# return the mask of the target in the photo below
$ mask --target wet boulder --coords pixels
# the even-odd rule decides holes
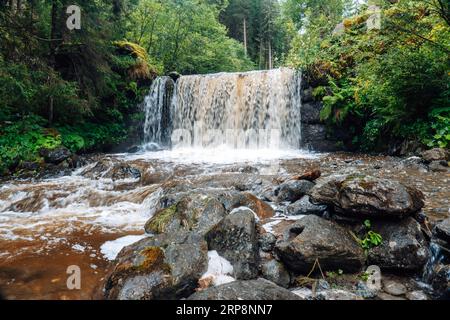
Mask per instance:
[[[227,211],[231,211],[237,208],[244,207],[248,208],[255,212],[259,219],[267,219],[273,217],[275,213],[274,209],[270,205],[256,197],[256,196],[250,193],[246,192],[234,192],[222,196],[221,200],[225,207]]]
[[[433,236],[434,240],[446,247],[450,249],[450,218],[447,219],[437,224],[433,229]]]
[[[365,260],[363,251],[360,246],[348,231],[334,222],[323,219],[317,216],[310,215],[291,225],[285,230],[284,239],[276,243],[275,251],[286,266],[292,271],[299,273],[308,273],[313,267],[316,261],[319,260],[322,270],[336,270],[341,269],[347,272],[356,272],[360,270]]]
[[[318,183],[309,193],[311,199],[314,203],[331,205],[335,211],[343,215],[364,219],[369,217],[390,218],[403,218],[411,215],[419,211],[424,207],[424,196],[422,192],[412,187],[404,185],[394,180],[383,179],[362,175],[332,175]]]
[[[318,169],[312,169],[314,170],[310,170],[298,175],[293,177],[293,180],[307,180],[312,182],[316,180],[321,177],[322,174],[320,170]]]
[[[432,286],[436,293],[439,297],[445,299],[449,299],[450,297],[450,265],[446,265],[440,264],[442,265],[437,266],[431,282]]]
[[[433,172],[444,172],[444,173],[450,170],[449,167],[448,162],[444,160],[440,160],[442,161],[434,161],[432,162],[428,165],[429,169]]]
[[[273,259],[264,259],[261,264],[261,276],[266,279],[282,287],[287,288],[289,287],[291,281],[289,272],[284,266],[283,264],[276,260],[272,258]]]
[[[121,300],[154,300],[165,299],[169,300],[185,298],[194,293],[199,280],[206,270],[208,262],[206,242],[200,237],[194,234],[185,233],[174,236],[168,235],[146,238],[123,249],[115,260],[115,268],[107,275],[103,290],[104,299]]]
[[[382,270],[397,271],[421,271],[428,260],[429,253],[426,240],[421,230],[420,224],[412,218],[408,218],[398,222],[390,221],[374,222],[372,226],[373,230],[381,235],[383,240],[380,246],[370,249],[368,255],[368,260],[369,264],[378,265]]]
[[[421,155],[422,157],[426,162],[430,163],[434,161],[448,161],[450,160],[450,156],[449,151],[446,150],[441,148],[435,148],[430,150],[424,151]]]
[[[312,214],[317,215],[322,215],[327,209],[327,205],[317,205],[312,203],[309,196],[304,196],[304,197],[294,203],[287,206],[285,210],[285,214],[289,216],[304,215],[308,215]]]
[[[216,250],[218,253],[232,264],[235,272],[234,277],[240,280],[256,279],[258,272],[258,240],[255,221],[255,214],[251,210],[243,208],[238,208],[233,211],[206,234],[206,239],[208,243],[209,250]]]
[[[314,187],[314,183],[307,180],[290,180],[282,184],[275,190],[275,194],[277,197],[278,202],[294,202],[300,199],[310,191]]]
[[[277,238],[272,233],[266,232],[267,233],[260,234],[259,237],[258,241],[260,249],[264,252],[272,252],[273,249],[277,240]]]
[[[44,148],[40,150],[40,154],[44,159],[46,163],[54,164],[56,165],[70,158],[72,154],[67,148],[61,146],[53,149],[48,149]]]
[[[145,224],[145,231],[151,234],[174,233],[182,231],[192,231],[204,235],[208,232],[225,217],[227,213],[222,203],[216,198],[211,196],[200,194],[192,194],[182,198],[178,202],[156,212],[152,218]]]
[[[279,286],[265,279],[256,279],[258,280],[241,281],[237,281],[215,287],[211,287],[207,289],[198,292],[189,297],[188,300],[245,300],[301,300],[301,298],[286,289]]]

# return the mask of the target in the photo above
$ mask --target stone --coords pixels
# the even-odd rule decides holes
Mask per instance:
[[[429,164],[429,169],[433,172],[446,172],[450,170],[446,161],[434,161]]]
[[[315,186],[312,182],[305,180],[291,180],[286,182],[285,182],[278,187],[275,193],[279,202],[294,202],[300,199],[309,191]]]
[[[286,269],[281,263],[274,259],[266,261],[261,264],[261,273],[262,277],[282,287],[287,288],[289,287],[291,281],[289,272]]]
[[[360,281],[357,283],[356,290],[356,294],[360,296],[365,299],[373,299],[377,297],[378,293],[378,291],[369,287],[366,283],[367,282]]]
[[[428,260],[429,252],[426,240],[421,230],[419,223],[412,218],[408,218],[399,222],[389,221],[378,221],[372,222],[372,229],[381,235],[383,240],[380,246],[370,249],[368,253],[368,260],[369,264],[379,266],[382,270],[399,271],[421,271]]]
[[[436,225],[433,229],[433,237],[441,240],[450,245],[450,218],[447,218],[441,222]]]
[[[393,280],[387,280],[383,281],[383,288],[385,292],[391,295],[396,296],[401,296],[406,294],[407,293],[407,289],[406,286],[401,283],[398,282]]]
[[[433,288],[434,289],[436,294],[441,298],[449,299],[450,297],[450,265],[441,265],[437,266],[434,274],[433,275],[431,283]]]
[[[343,215],[351,216],[363,219],[370,217],[385,218],[395,218],[400,219],[411,215],[419,211],[424,207],[424,196],[422,192],[412,187],[403,185],[399,182],[393,180],[376,178],[375,177],[353,174],[355,175],[332,175],[321,181],[309,192],[312,203],[331,205],[335,211]]]
[[[450,160],[449,153],[450,152],[446,150],[441,148],[435,148],[430,150],[424,151],[421,155],[422,157],[425,161],[430,163],[434,161],[442,161],[440,160],[448,161]]]
[[[258,239],[260,249],[265,252],[272,252],[273,249],[277,240],[277,238],[272,234],[268,232],[265,233],[259,236],[259,241]]]
[[[234,193],[230,196],[222,198],[222,201],[227,211],[231,211],[234,209],[241,207],[247,207],[256,213],[259,219],[267,219],[273,217],[275,213],[274,209],[270,205],[256,197],[256,196],[250,193],[246,192],[240,193]]]
[[[223,301],[234,300],[257,300],[261,301],[268,300],[301,300],[301,298],[286,289],[279,286],[265,279],[256,279],[258,280],[237,281],[203,290],[191,295],[187,300],[219,300]]]
[[[152,218],[145,224],[145,231],[151,234],[176,233],[182,230],[187,231],[192,231],[204,235],[208,232],[225,217],[227,213],[222,203],[216,198],[211,196],[200,194],[194,194],[182,197],[178,202],[156,212]]]
[[[322,300],[341,301],[347,301],[360,300],[364,300],[359,296],[349,291],[340,289],[329,289],[331,290],[327,290],[319,291],[316,296],[316,300]]]
[[[318,169],[313,169],[315,170],[312,170],[305,172],[304,173],[293,177],[292,179],[295,180],[307,180],[312,182],[316,180],[321,177],[322,172]]]
[[[312,203],[311,204],[310,197],[308,196],[304,196],[304,197],[294,203],[287,206],[285,210],[285,214],[289,216],[304,215],[311,215],[309,214],[322,215],[327,209],[327,205],[316,205]]]
[[[301,118],[302,123],[313,124],[320,124],[321,122],[320,116],[321,108],[322,106],[320,102],[309,102],[302,105],[302,120]]]
[[[243,208],[241,209],[236,209],[221,221],[205,235],[210,250],[215,250],[232,264],[234,269],[234,277],[239,280],[246,280],[256,278],[258,273],[258,240],[256,231],[255,216],[253,211]]]
[[[383,292],[380,292],[377,297],[380,300],[394,301],[395,300],[406,300],[406,298],[394,296]]]
[[[422,291],[419,290],[417,291],[408,292],[406,295],[406,297],[408,300],[419,301],[429,300],[428,296]]]
[[[50,149],[46,149],[44,148],[40,150],[40,155],[44,158],[45,162],[57,165],[66,160],[70,158],[72,154],[67,148],[63,147],[56,147],[58,148]]]
[[[336,270],[341,269],[347,272],[359,272],[364,262],[364,254],[362,249],[348,231],[334,222],[326,220],[316,216],[310,215],[291,225],[285,230],[284,239],[276,243],[275,251],[278,255],[283,263],[292,271],[304,274],[310,272],[317,259],[319,260],[322,270]]]
[[[105,299],[120,300],[155,300],[164,299],[168,300],[186,298],[194,292],[199,280],[206,270],[208,263],[207,254],[208,250],[206,242],[198,235],[186,233],[180,233],[176,235],[162,235],[144,239],[123,249],[115,260],[115,268],[107,275],[103,288],[103,295]]]

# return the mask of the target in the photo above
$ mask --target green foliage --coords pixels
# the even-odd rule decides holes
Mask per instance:
[[[372,226],[370,220],[364,220],[364,225],[367,231],[365,236],[360,242],[361,247],[365,250],[367,251],[382,244],[383,240],[381,235],[371,230]]]
[[[335,127],[352,128],[350,141],[346,141],[346,145],[366,151],[385,151],[388,146],[387,141],[411,140],[420,142],[429,147],[448,147],[450,81],[450,26],[436,6],[438,2],[403,0],[393,3],[382,1],[382,30],[367,31],[366,21],[368,17],[364,6],[351,10],[350,16],[346,18],[346,1],[339,0],[331,19],[325,18],[332,8],[319,6],[324,3],[319,0],[288,0],[287,3],[301,13],[297,18],[296,24],[302,27],[302,31],[294,38],[287,62],[290,66],[304,68],[311,83],[321,89],[317,97],[323,99],[324,105],[321,116],[331,129]],[[332,32],[338,22],[342,22],[341,31],[334,34]]]

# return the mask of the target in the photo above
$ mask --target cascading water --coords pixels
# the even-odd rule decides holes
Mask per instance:
[[[258,71],[243,73],[224,73],[205,75],[183,76],[177,82],[173,91],[173,81],[167,77],[158,78],[153,84],[145,103],[146,120],[144,124],[145,144],[155,143],[176,148],[186,147],[211,148],[225,145],[232,149],[299,149],[301,142],[301,74],[291,69],[282,68],[266,71]]]
[[[158,77],[152,84],[149,94],[145,97],[144,104],[145,117],[144,130],[144,149],[148,149],[152,150],[160,146],[170,146],[170,131],[171,125],[170,108],[175,85],[173,81],[170,77]]]

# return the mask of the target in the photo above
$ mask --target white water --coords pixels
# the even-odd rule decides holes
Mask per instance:
[[[146,145],[154,143],[180,148],[214,148],[225,146],[231,149],[275,150],[298,149],[301,144],[301,75],[294,70],[284,68],[265,71],[258,71],[243,73],[223,73],[206,75],[182,76],[175,85],[169,77],[158,78],[154,83],[144,105],[146,116],[144,131]]]

